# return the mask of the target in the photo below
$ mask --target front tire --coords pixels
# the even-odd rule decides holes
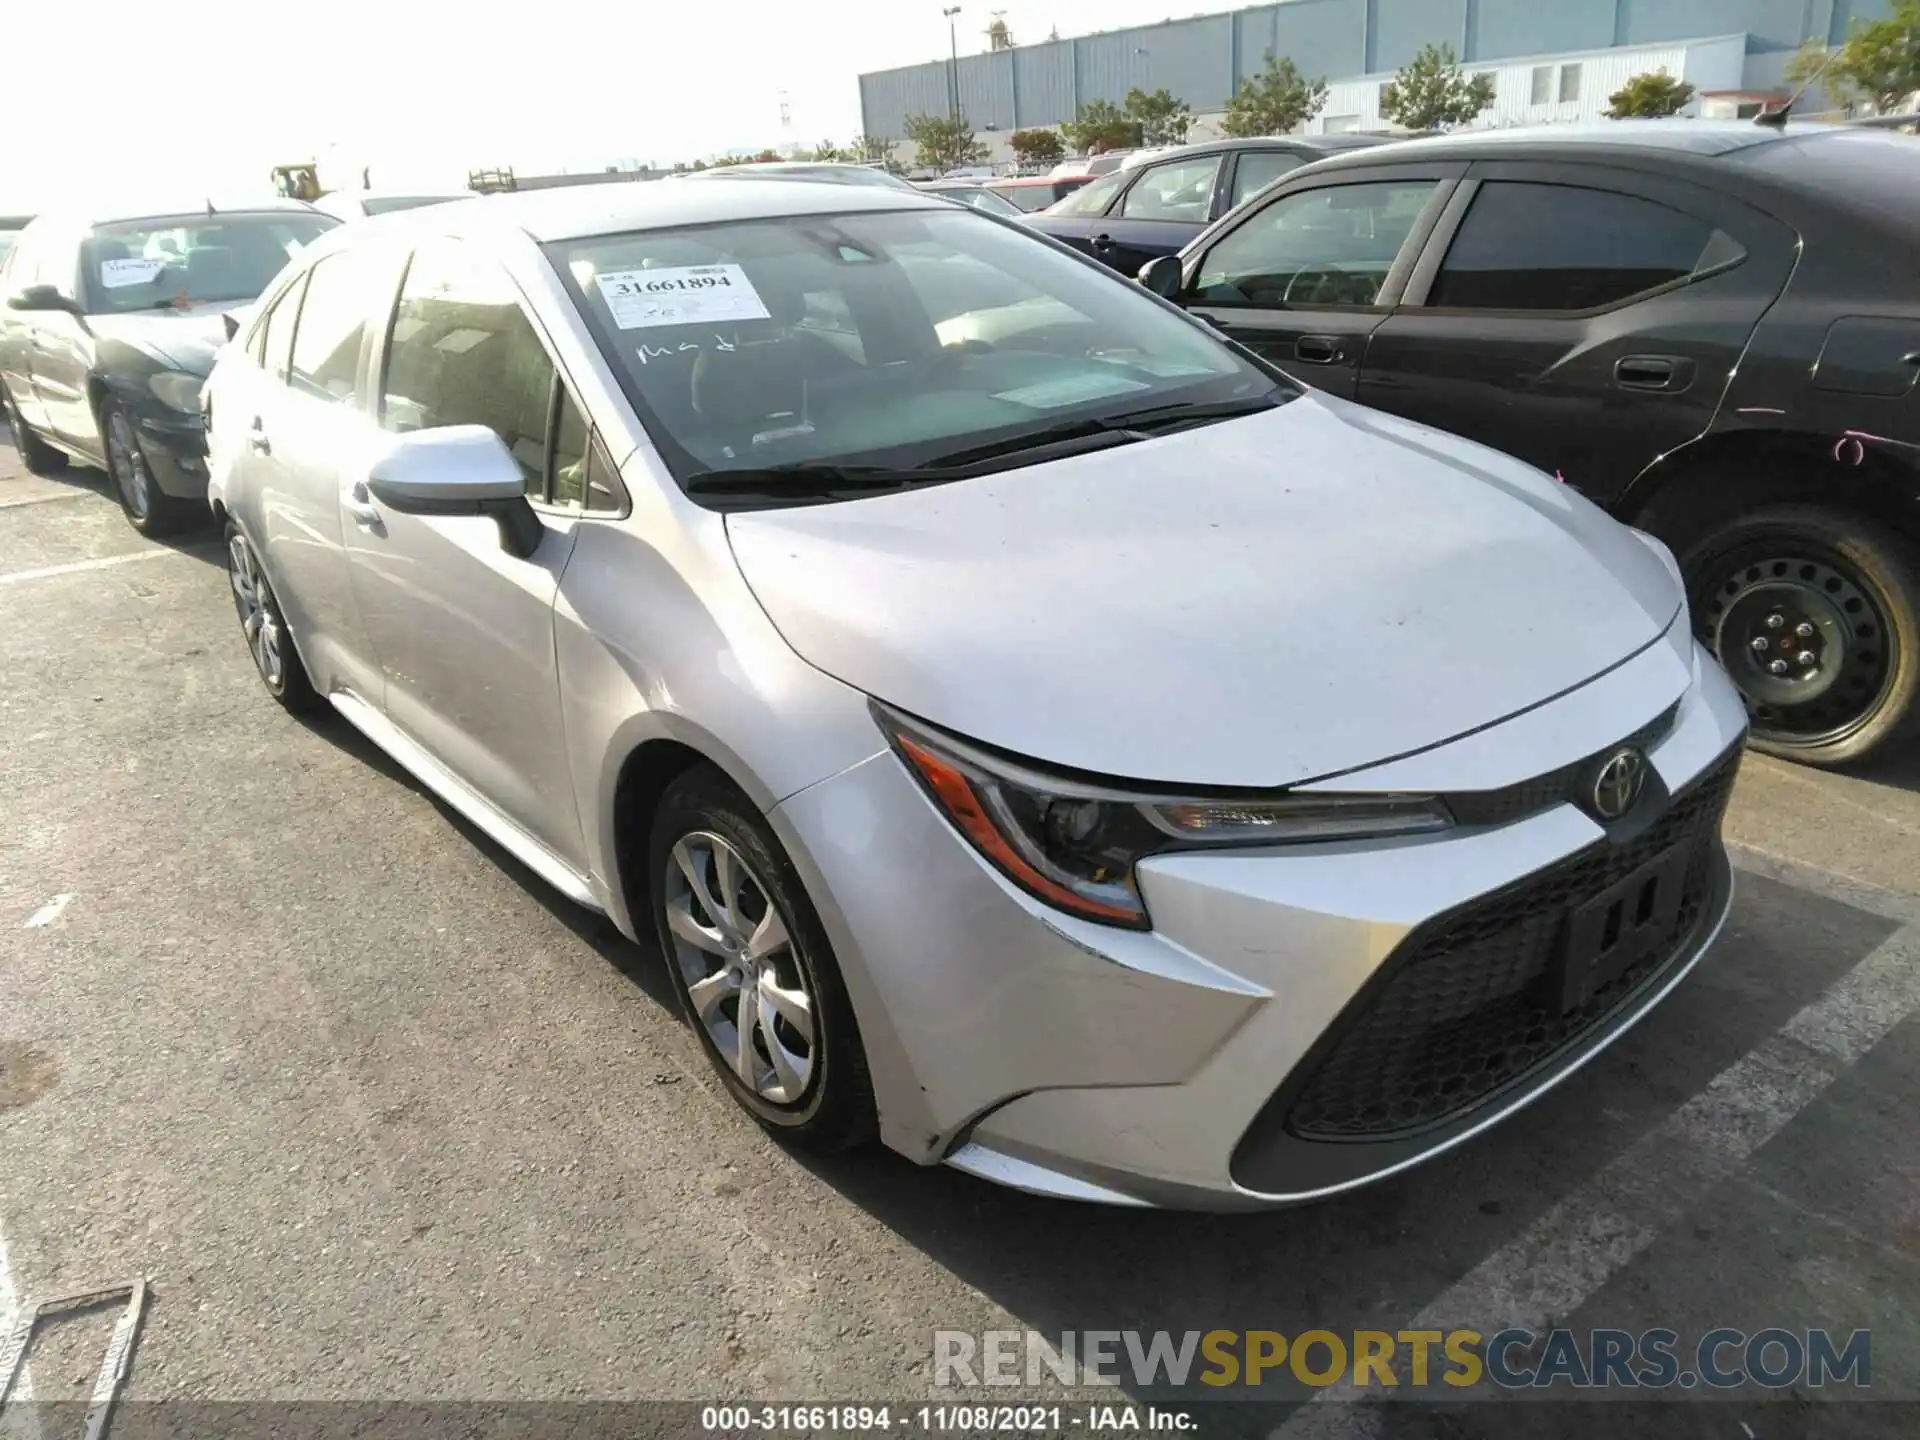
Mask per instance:
[[[651,911],[671,982],[703,1050],[732,1097],[767,1130],[812,1151],[837,1152],[869,1140],[878,1126],[868,1069],[851,1006],[831,946],[790,860],[753,804],[715,768],[701,764],[670,783],[654,821],[648,853]]]
[[[45,442],[27,425],[10,396],[0,386],[0,401],[4,402],[5,416],[13,445],[27,471],[31,474],[44,477],[61,473],[68,468],[68,458],[65,453]]]
[[[1697,633],[1727,669],[1747,703],[1754,749],[1821,768],[1845,765],[1898,745],[1920,731],[1920,562],[1911,546],[1881,525],[1852,515],[1808,506],[1778,506],[1743,516],[1700,541],[1684,560]]]
[[[264,687],[285,708],[295,714],[315,709],[319,699],[290,635],[274,593],[246,537],[235,522],[229,521],[225,529],[230,587],[243,635]]]
[[[124,408],[112,400],[101,406],[100,417],[109,475],[130,524],[141,534],[152,539],[188,528],[202,513],[192,502],[166,495],[153,478]]]

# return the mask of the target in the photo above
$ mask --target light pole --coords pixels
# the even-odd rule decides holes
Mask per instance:
[[[950,107],[949,112],[950,122],[957,123],[959,114],[957,75],[957,33],[955,19],[962,10],[958,5],[942,9],[943,16],[949,19],[950,41],[949,92]]]

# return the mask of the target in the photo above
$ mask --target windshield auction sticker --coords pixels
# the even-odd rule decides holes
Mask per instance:
[[[618,327],[623,330],[660,326],[770,319],[770,313],[740,265],[726,264],[694,267],[668,267],[597,274],[596,281]]]
[[[119,288],[150,283],[166,265],[165,260],[143,257],[105,259],[100,266],[101,283],[106,289]]]

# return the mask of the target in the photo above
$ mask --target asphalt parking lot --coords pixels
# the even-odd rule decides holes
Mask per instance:
[[[1872,1401],[1741,1390],[1660,1413],[1666,1431],[1706,1436],[1913,1435],[1920,1425],[1920,807],[1920,754],[1875,776],[1826,776],[1750,757],[1734,802],[1740,896],[1721,945],[1650,1020],[1545,1100],[1480,1142],[1342,1204],[1248,1218],[1108,1211],[1037,1200],[879,1153],[806,1163],[775,1147],[717,1091],[645,953],[560,899],[426,795],[339,720],[293,720],[261,693],[235,625],[217,539],[157,546],[129,530],[91,471],[37,481],[0,448],[0,1339],[29,1300],[145,1275],[154,1293],[124,1392],[132,1399],[308,1400],[999,1399],[934,1386],[933,1331],[1386,1328],[1433,1325],[1872,1330]],[[1587,1435],[1603,1402],[1376,1405],[1331,1392],[1269,1422],[1280,1434]],[[84,1397],[105,1337],[73,1321],[29,1356],[36,1399]]]

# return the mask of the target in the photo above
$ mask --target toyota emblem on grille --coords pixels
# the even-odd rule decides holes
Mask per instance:
[[[1600,767],[1593,782],[1590,798],[1593,811],[1604,820],[1617,820],[1630,809],[1641,794],[1647,774],[1647,762],[1643,753],[1635,747],[1623,747],[1608,757]]]

